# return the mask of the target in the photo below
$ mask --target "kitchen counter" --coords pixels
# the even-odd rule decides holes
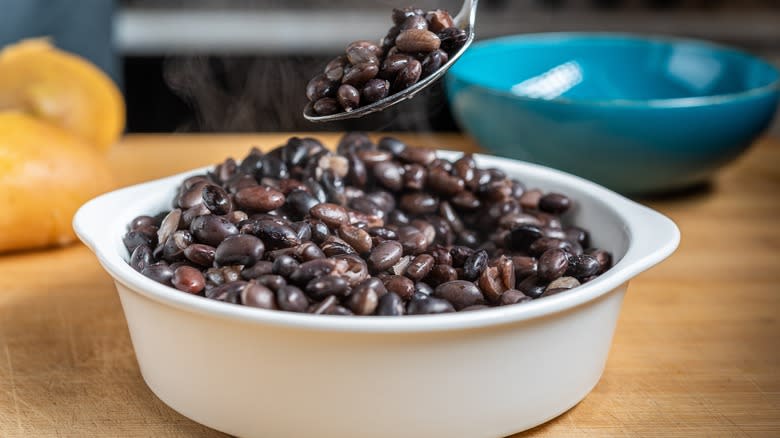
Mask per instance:
[[[632,281],[625,301],[604,375],[591,394],[571,411],[518,437],[703,436],[780,436],[780,241],[780,140],[764,138],[735,164],[720,173],[711,187],[674,196],[641,201],[674,219],[682,231],[682,242],[677,252],[668,260]],[[0,256],[0,437],[57,436],[94,436],[215,437],[223,435],[191,421],[164,405],[145,385],[139,373],[120,304],[111,280],[85,246],[78,244],[60,249]],[[288,135],[130,135],[109,153],[118,187],[213,163],[230,155],[240,159],[253,144],[267,148],[283,143]],[[457,135],[405,136],[413,144],[476,151],[472,142]],[[337,137],[322,134],[321,138],[332,145]]]

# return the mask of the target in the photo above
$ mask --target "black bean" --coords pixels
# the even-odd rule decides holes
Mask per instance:
[[[267,287],[250,281],[242,290],[240,294],[241,304],[252,307],[275,310],[278,309],[274,292]]]
[[[347,304],[351,311],[358,315],[371,315],[376,311],[379,300],[379,296],[374,288],[365,287],[358,290],[353,290],[348,299]]]
[[[598,261],[599,265],[599,270],[596,274],[600,274],[604,272],[612,266],[612,257],[610,253],[605,250],[599,249],[589,249],[586,253],[594,258]]]
[[[396,316],[403,315],[405,312],[403,300],[396,294],[392,292],[389,292],[379,298],[378,307],[377,305],[376,314],[380,316]]]
[[[256,283],[267,287],[273,291],[277,292],[283,287],[287,285],[287,281],[281,275],[266,274],[255,277],[254,280]]]
[[[139,245],[132,251],[129,263],[131,267],[137,271],[141,271],[148,265],[153,263],[152,251],[149,246],[145,245]]]
[[[433,32],[439,33],[446,29],[454,26],[454,21],[452,17],[448,11],[441,9],[437,9],[427,13],[426,18],[429,23],[429,29]]]
[[[362,63],[379,64],[379,59],[377,55],[380,50],[376,45],[367,41],[356,41],[347,46],[345,51],[348,61],[353,65],[364,64]]]
[[[233,304],[241,304],[241,294],[248,283],[243,281],[231,281],[211,289],[206,289],[206,297],[208,298]]]
[[[425,168],[418,164],[408,164],[404,166],[403,183],[403,187],[408,190],[423,190],[427,176],[427,172]]]
[[[532,298],[539,298],[544,293],[547,283],[536,275],[532,275],[523,280],[517,285],[517,289],[524,293],[526,295]]]
[[[404,300],[409,300],[414,292],[415,291],[414,282],[405,276],[397,275],[388,275],[383,281],[384,285],[388,292],[396,294]]]
[[[373,167],[373,175],[380,184],[391,191],[398,191],[402,189],[403,183],[403,167],[397,163],[392,161],[385,162],[379,163]]]
[[[337,82],[328,78],[325,74],[320,74],[311,79],[307,85],[306,90],[306,95],[309,101],[313,102],[326,97],[332,97],[335,95],[337,87]]]
[[[387,240],[374,247],[371,251],[367,260],[369,269],[373,272],[379,272],[384,271],[396,264],[403,254],[403,247],[401,243],[393,240]]]
[[[569,198],[564,195],[556,193],[550,193],[540,197],[538,208],[545,212],[558,215],[565,213],[571,207],[571,202]]]
[[[267,275],[272,273],[273,262],[269,261],[257,261],[254,265],[246,267],[241,270],[240,276],[245,280],[249,280],[254,279],[263,275]]]
[[[285,197],[283,193],[273,188],[265,186],[246,187],[235,194],[235,200],[238,206],[243,210],[251,212],[268,212],[276,209],[285,204]]]
[[[406,311],[410,315],[419,315],[434,314],[451,313],[456,311],[452,303],[445,299],[431,297],[420,300],[414,300],[410,301]]]
[[[402,195],[399,201],[399,207],[406,212],[410,214],[417,215],[431,214],[436,212],[439,206],[439,200],[436,196],[423,192],[416,192],[412,193],[406,193]]]
[[[461,49],[468,39],[468,35],[465,30],[454,27],[449,27],[439,32],[437,36],[440,38],[440,48],[451,54]]]
[[[378,74],[379,78],[387,80],[394,80],[397,75],[413,58],[406,54],[399,53],[388,57],[383,61],[381,68]]]
[[[326,66],[324,70],[324,74],[327,79],[331,81],[337,82],[341,81],[346,67],[348,63],[346,56],[338,56],[329,62]]]
[[[141,274],[153,280],[163,284],[169,284],[174,274],[174,270],[165,262],[160,262],[146,265],[141,271]]]
[[[273,261],[272,266],[271,273],[285,277],[289,277],[300,265],[298,261],[292,257],[288,255],[283,255],[278,257]]]
[[[497,267],[489,266],[480,275],[478,283],[480,289],[489,302],[497,302],[503,292],[512,287],[506,285],[501,280],[499,271]]]
[[[427,55],[426,56],[421,63],[422,70],[421,71],[421,76],[425,77],[429,76],[437,71],[448,62],[449,58],[446,52],[440,49],[432,52]]]
[[[392,16],[393,22],[397,25],[402,24],[408,17],[416,15],[424,15],[424,11],[421,9],[410,6],[403,8],[394,8],[392,11]]]
[[[323,116],[332,115],[341,112],[341,107],[337,99],[329,97],[324,97],[314,102],[312,106],[313,111],[318,115]]]
[[[384,285],[383,281],[377,277],[368,277],[353,287],[352,293],[356,293],[361,291],[364,289],[372,289],[376,294],[380,298],[388,292]]]
[[[282,310],[301,313],[306,311],[309,304],[304,292],[297,287],[290,285],[286,285],[279,288],[276,292],[276,296],[278,307]]]
[[[500,305],[510,305],[522,303],[527,302],[533,299],[522,292],[518,290],[514,289],[509,289],[502,293],[499,301]]]
[[[134,252],[137,247],[142,246],[150,247],[155,246],[157,240],[155,234],[151,233],[147,233],[141,230],[136,229],[130,231],[123,236],[123,242],[129,253]]]
[[[420,254],[414,258],[406,269],[405,274],[406,276],[415,281],[419,281],[429,274],[434,265],[434,258],[428,254]]]
[[[454,280],[439,285],[435,288],[433,296],[444,299],[448,301],[458,310],[476,304],[483,304],[485,300],[483,294],[476,285],[472,282],[461,280]]]
[[[356,251],[360,254],[366,254],[372,249],[372,239],[368,232],[348,224],[341,224],[338,230],[339,236]]]
[[[541,255],[538,261],[538,275],[541,279],[549,282],[562,276],[566,273],[569,266],[568,253],[560,249],[549,249]]]
[[[348,223],[348,217],[346,209],[339,205],[331,203],[321,203],[309,209],[311,216],[320,220],[330,227],[337,227],[344,223]]]
[[[214,261],[220,266],[231,265],[251,265],[262,258],[265,248],[263,242],[255,236],[246,234],[242,234],[229,237],[222,241],[216,249]]]
[[[507,237],[506,246],[509,250],[527,252],[529,247],[537,240],[543,236],[543,232],[540,227],[533,225],[522,225],[512,229]]]
[[[420,15],[411,15],[404,20],[399,26],[400,31],[402,32],[406,30],[413,29],[428,30],[428,23],[424,17]]]
[[[361,101],[367,105],[382,100],[390,94],[390,82],[384,79],[378,79],[374,78],[367,81],[360,90]]]
[[[242,233],[251,234],[261,239],[267,248],[271,249],[288,248],[296,246],[300,243],[297,233],[289,226],[281,224],[277,221],[270,219],[250,219],[241,226]]]
[[[336,264],[334,260],[330,259],[315,259],[301,264],[289,276],[289,280],[298,285],[304,286],[315,277],[318,277],[331,274],[336,269]]]
[[[417,59],[410,59],[405,66],[400,69],[396,75],[392,85],[392,89],[397,92],[398,91],[403,90],[418,82],[422,74],[422,65]]]
[[[204,215],[194,218],[190,226],[190,231],[197,241],[214,247],[218,246],[225,238],[238,234],[238,229],[235,225],[223,217],[214,215]]]
[[[381,150],[387,151],[391,153],[397,157],[407,146],[404,142],[396,138],[392,137],[382,137],[378,143],[378,148]]]
[[[341,83],[357,87],[361,87],[368,81],[376,77],[379,71],[379,66],[376,63],[368,62],[355,65],[346,70]]]
[[[470,281],[475,281],[487,267],[489,257],[486,251],[480,250],[473,253],[466,258],[462,264],[464,273],[464,279]]]
[[[565,274],[579,279],[598,274],[601,268],[601,266],[598,259],[591,255],[583,254],[581,255],[569,255],[568,262],[568,269]]]
[[[171,280],[172,285],[176,288],[185,292],[196,294],[202,291],[205,286],[205,279],[202,273],[197,269],[186,265],[184,266],[179,266],[173,273]]]
[[[204,205],[214,214],[221,215],[227,214],[232,208],[232,203],[229,195],[222,187],[208,183],[202,190],[202,196]]]
[[[349,112],[356,108],[360,105],[360,91],[355,87],[348,84],[344,84],[339,87],[337,94],[338,102],[345,111]]]
[[[346,281],[341,277],[332,275],[323,276],[314,278],[307,283],[305,287],[307,294],[314,299],[319,300],[324,299],[331,294],[340,298],[346,296],[349,290],[349,286]]]
[[[436,264],[431,270],[429,274],[424,280],[432,286],[437,286],[441,284],[456,280],[458,276],[457,271],[452,266],[440,264]]]
[[[350,287],[355,286],[369,277],[368,268],[365,260],[356,254],[341,254],[333,256],[333,259],[337,261],[336,273],[346,280]]]
[[[410,29],[401,31],[396,40],[396,45],[400,51],[409,53],[416,52],[431,52],[439,49],[441,42],[440,38],[435,33],[422,29]]]

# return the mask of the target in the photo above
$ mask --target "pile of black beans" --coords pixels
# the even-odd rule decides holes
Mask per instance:
[[[394,25],[380,43],[363,40],[352,42],[346,47],[345,54],[334,59],[325,67],[324,72],[311,79],[306,88],[306,95],[315,114],[322,116],[351,111],[359,107],[371,104],[407,88],[441,68],[467,41],[467,32],[455,27],[451,15],[445,10],[439,9],[426,12],[419,8],[408,7],[403,9],[393,9],[392,16]]]
[[[133,218],[123,239],[132,267],[147,277],[180,290],[224,302],[269,309],[318,314],[371,315],[434,314],[521,303],[565,291],[591,280],[612,266],[610,253],[589,246],[589,233],[580,227],[563,225],[561,218],[573,204],[566,195],[529,188],[496,168],[479,168],[468,153],[453,162],[438,158],[434,149],[411,147],[389,136],[375,144],[363,133],[347,133],[340,141],[334,154],[313,138],[295,138],[266,154],[255,148],[239,163],[229,158],[206,173],[189,177],[180,184],[170,211]]]

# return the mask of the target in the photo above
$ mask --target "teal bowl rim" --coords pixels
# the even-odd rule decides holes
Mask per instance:
[[[596,99],[574,99],[563,97],[557,97],[550,99],[543,99],[517,95],[510,92],[490,87],[467,80],[455,73],[458,67],[457,62],[447,73],[447,81],[458,80],[466,83],[470,86],[500,97],[508,97],[518,101],[559,103],[569,105],[668,108],[680,108],[722,104],[780,91],[780,68],[762,58],[740,49],[726,45],[698,39],[649,34],[614,32],[544,32],[538,33],[518,34],[488,39],[476,42],[464,54],[464,58],[471,51],[497,43],[512,41],[519,41],[523,42],[553,40],[573,40],[587,38],[594,38],[606,40],[626,40],[644,42],[658,42],[670,44],[687,44],[739,55],[768,66],[778,76],[775,80],[765,85],[748,89],[740,92],[691,97],[641,100],[623,99],[600,100]]]

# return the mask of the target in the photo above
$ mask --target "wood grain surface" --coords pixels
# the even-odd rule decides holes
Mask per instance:
[[[606,370],[599,384],[583,402],[562,416],[516,437],[721,436],[780,437],[780,141],[763,139],[735,164],[722,171],[711,186],[670,197],[640,200],[674,219],[683,233],[680,248],[669,260],[633,280],[623,307]],[[0,437],[76,436],[213,437],[225,436],[191,421],[161,403],[144,384],[137,366],[120,304],[111,280],[86,248],[78,244],[62,249],[0,256]],[[267,148],[283,143],[288,134],[191,136],[132,135],[110,152],[118,187],[213,163],[229,155],[240,159],[252,144]],[[413,144],[474,151],[473,143],[457,135],[406,137]],[[321,138],[332,144],[337,137],[323,134]]]

